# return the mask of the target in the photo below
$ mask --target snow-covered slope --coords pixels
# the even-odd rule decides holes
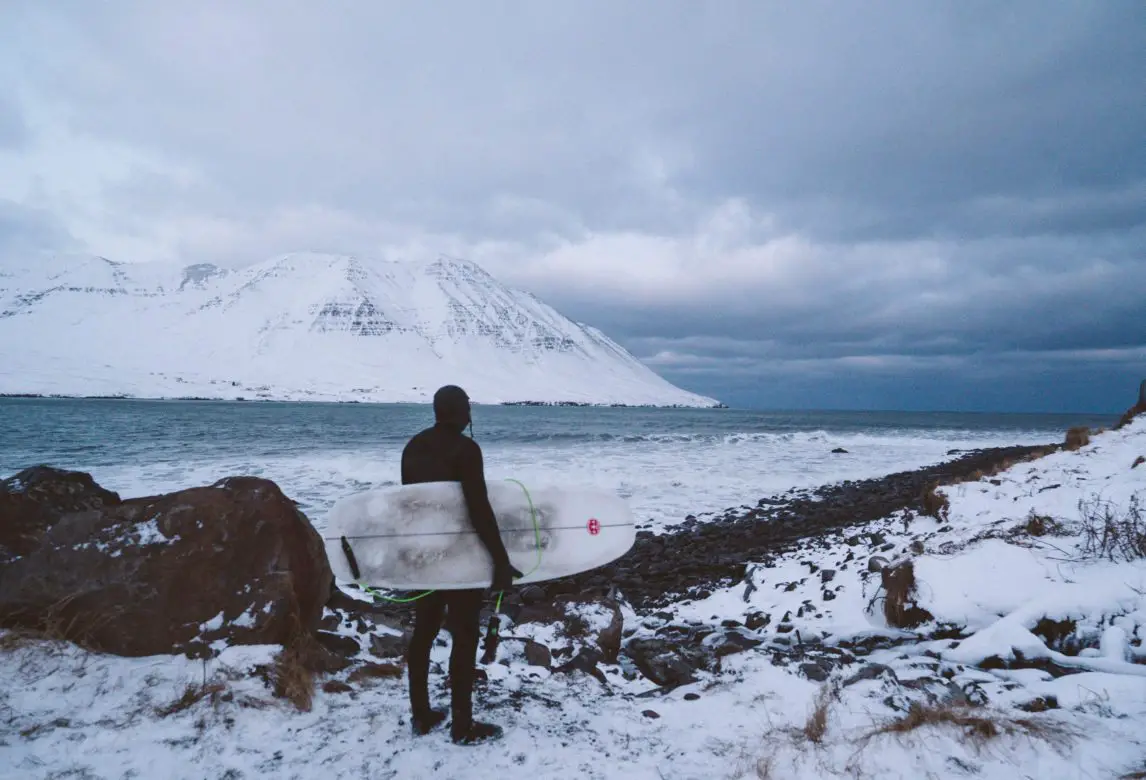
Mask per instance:
[[[668,640],[688,626],[715,640],[743,637],[717,671],[696,671],[697,681],[659,689],[628,662],[602,663],[603,679],[559,667],[573,655],[558,623],[522,621],[503,627],[496,657],[483,667],[476,700],[480,715],[506,727],[505,739],[473,748],[450,745],[445,728],[421,738],[409,733],[405,671],[357,675],[349,669],[320,682],[310,711],[299,712],[273,695],[258,666],[271,664],[278,647],[231,647],[205,662],[178,656],[118,658],[0,631],[0,679],[20,681],[0,689],[0,763],[12,777],[243,777],[513,778],[627,780],[885,778],[889,780],[974,777],[978,780],[1134,778],[1146,771],[1146,558],[1090,550],[1091,507],[1109,508],[1115,521],[1139,512],[1146,483],[1146,420],[1145,414],[1121,430],[1102,433],[1077,452],[1064,451],[940,490],[951,505],[940,517],[902,513],[879,520],[850,540],[848,530],[779,552],[750,573],[755,589],[741,583],[643,615],[623,604],[624,642]],[[915,629],[892,628],[882,617],[881,573],[872,565],[880,556],[892,563],[913,559],[918,603],[934,617]],[[434,705],[448,706],[449,642],[433,646]],[[610,621],[588,604],[577,636],[590,637]],[[401,660],[375,651],[375,637],[362,637],[360,658],[376,664]],[[552,648],[552,663],[530,660],[526,640]],[[399,632],[378,626],[383,651]],[[358,637],[353,620],[342,620],[337,631]]]
[[[422,402],[441,384],[460,383],[477,403],[566,402],[603,404],[713,406],[717,401],[676,388],[594,327],[574,323],[531,294],[507,288],[472,262],[450,259],[422,262],[369,261],[347,256],[293,253],[236,271],[201,263],[184,268],[154,264],[122,264],[98,257],[58,257],[21,269],[0,269],[0,393]]]

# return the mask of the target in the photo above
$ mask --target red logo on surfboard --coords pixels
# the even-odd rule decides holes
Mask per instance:
[[[595,535],[599,534],[600,530],[600,524],[599,520],[595,518],[591,518],[588,522],[587,526],[588,530],[591,535]]]

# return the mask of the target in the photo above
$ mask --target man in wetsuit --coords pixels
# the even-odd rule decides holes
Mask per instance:
[[[479,615],[484,595],[484,589],[435,591],[416,601],[416,622],[407,657],[410,700],[414,732],[424,735],[445,719],[445,712],[431,710],[428,691],[428,672],[431,648],[445,617],[445,624],[453,639],[449,668],[452,713],[451,736],[455,743],[468,744],[499,737],[503,731],[496,725],[474,721],[472,717],[472,692],[480,627]],[[401,467],[402,484],[447,481],[460,481],[471,522],[493,561],[491,588],[497,592],[510,589],[513,578],[523,576],[509,561],[487,494],[480,445],[462,433],[471,422],[470,402],[466,393],[458,386],[448,385],[437,390],[433,400],[435,425],[416,434],[407,444],[402,454]]]

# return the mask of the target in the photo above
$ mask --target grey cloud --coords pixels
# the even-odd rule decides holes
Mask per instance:
[[[11,260],[22,261],[29,256],[45,251],[62,251],[76,248],[78,243],[50,212],[0,198],[0,264]]]
[[[500,269],[567,313],[599,326],[646,357],[676,345],[698,365],[745,373],[774,364],[809,371],[877,355],[914,355],[934,372],[989,359],[976,356],[1132,347],[1146,342],[1146,207],[1145,19],[1140,4],[969,1],[769,4],[740,0],[717,3],[588,0],[563,6],[525,3],[338,3],[320,8],[302,0],[204,1],[183,7],[143,1],[93,5],[75,1],[33,6],[12,19],[14,47],[0,54],[0,66],[17,58],[27,99],[67,105],[70,130],[184,165],[200,175],[193,185],[154,170],[106,189],[108,223],[145,235],[150,221],[218,217],[219,257],[296,242],[358,252],[389,239],[391,226],[405,226],[461,255],[493,243],[511,248]],[[635,235],[653,245],[641,259],[619,254],[612,260],[640,268],[623,283],[604,274],[586,284],[513,272],[562,242],[574,244],[609,234]],[[657,242],[690,240],[705,216],[730,199],[741,199],[756,220],[725,247],[699,254],[688,283],[658,295],[645,293],[670,272]],[[782,262],[762,253],[743,262],[776,263],[771,274],[744,266],[742,278],[718,286],[707,279],[721,256],[789,237],[807,244],[807,257]],[[908,363],[886,361],[887,370],[910,371]]]
[[[16,101],[6,96],[0,91],[0,150],[9,149],[18,149],[26,143],[29,137],[29,131],[22,115],[18,109]]]

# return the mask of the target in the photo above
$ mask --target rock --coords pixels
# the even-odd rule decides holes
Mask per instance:
[[[881,571],[889,565],[888,559],[882,556],[872,556],[868,562],[868,571],[873,573]]]
[[[763,640],[752,637],[739,631],[731,630],[726,632],[713,646],[715,656],[719,658],[738,653],[761,645]]]
[[[847,450],[841,447],[837,447],[831,451],[833,455],[834,454],[848,454]]]
[[[0,582],[0,624],[33,628],[62,627],[64,636],[95,650],[129,656],[178,653],[203,657],[211,643],[221,639],[229,644],[282,644],[317,629],[330,594],[333,578],[320,536],[306,518],[272,481],[241,476],[165,495],[119,501],[82,474],[33,469],[5,482],[1,493],[7,506],[19,505],[30,512],[29,499],[37,505],[43,532],[14,535],[22,556],[5,564]]]
[[[329,651],[334,654],[345,658],[352,658],[358,655],[361,649],[357,641],[351,637],[344,636],[324,631],[318,631],[314,636],[320,644]]]
[[[918,555],[922,555],[925,551],[925,547],[924,543],[920,540],[916,539],[911,542],[909,549],[913,554]]]
[[[371,633],[370,638],[370,652],[378,658],[394,658],[404,656],[409,643],[410,634],[406,633],[400,635]]]
[[[810,680],[817,682],[825,682],[829,677],[831,673],[818,663],[809,662],[800,664],[800,671]]]
[[[642,715],[647,718],[652,719],[659,719],[661,716],[656,711],[649,709],[642,711]]]
[[[836,571],[832,569],[825,569],[821,571],[821,583],[825,584],[832,581],[835,577]]]
[[[344,682],[337,680],[329,680],[323,684],[322,688],[325,692],[334,694],[341,693],[351,692],[354,690],[352,686]]]
[[[700,695],[694,692],[689,692],[684,695],[683,698],[686,701],[695,701],[700,699]]]
[[[91,511],[98,512],[104,508],[117,505],[122,501],[118,495],[99,486],[88,473],[56,469],[48,466],[38,466],[24,470],[0,483],[0,519],[0,564],[30,554],[39,546],[48,530],[66,514]]]
[[[760,612],[754,612],[747,615],[745,623],[747,629],[755,631],[764,628],[771,622],[771,615]]]
[[[552,661],[552,655],[550,649],[545,645],[532,640],[527,640],[524,649],[524,653],[527,663],[532,666],[537,666],[546,668],[550,668]]]
[[[520,597],[522,602],[527,605],[540,603],[546,599],[546,595],[544,589],[536,585],[529,585],[522,589],[520,593]]]
[[[600,654],[592,648],[582,648],[571,660],[556,668],[556,672],[568,674],[578,670],[592,676],[604,685],[608,685],[608,681],[597,665],[600,660]]]
[[[843,684],[844,687],[848,687],[862,681],[876,679],[884,675],[888,675],[893,680],[898,680],[897,676],[893,669],[882,664],[874,663],[870,663],[864,665],[858,672],[847,679]]]
[[[707,661],[701,652],[686,648],[664,639],[634,639],[629,641],[625,648],[626,653],[643,676],[660,686],[672,688],[691,683],[696,682],[695,672],[699,669],[708,667]]]

